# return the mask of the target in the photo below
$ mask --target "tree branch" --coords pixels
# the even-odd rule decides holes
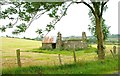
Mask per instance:
[[[35,19],[36,19],[40,18],[43,14],[47,12],[47,10],[43,12],[37,15],[36,15]]]
[[[27,28],[29,28],[31,24],[34,20],[34,18],[36,14],[34,14],[34,15],[29,22]]]
[[[82,3],[89,7],[91,10],[93,14],[96,18],[98,17],[95,12],[93,8],[91,7],[93,6],[89,6],[91,5],[87,3],[82,0],[80,1],[82,2],[74,2],[78,4],[78,3]]]
[[[102,17],[104,7],[109,0],[105,1],[107,2],[102,2],[101,6],[101,10],[100,17]]]
[[[44,14],[48,11],[47,10],[37,15],[37,13],[35,14],[34,15],[30,21],[27,27],[28,29],[30,27],[31,23],[35,20],[39,18]]]
[[[68,9],[73,2],[71,2],[66,8],[64,12],[61,16],[61,17],[58,18],[53,25],[56,25],[62,18],[66,13]],[[47,32],[47,33],[44,37],[50,32],[51,31]]]
[[[15,23],[16,25],[19,19],[17,16],[17,19],[13,24],[14,27]]]

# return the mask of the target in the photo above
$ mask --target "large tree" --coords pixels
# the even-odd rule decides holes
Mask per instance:
[[[88,28],[92,35],[96,38],[97,38],[96,29],[95,17],[93,15],[91,11],[91,9],[88,14],[91,21],[91,23],[92,24],[88,25]],[[102,18],[102,25],[103,39],[104,41],[107,40],[108,36],[110,35],[110,31],[109,30],[110,26],[107,26],[105,22],[105,19]],[[108,7],[106,6],[104,10],[105,12]]]
[[[71,0],[67,0],[63,2],[13,2],[9,1],[11,2],[4,1],[0,2],[1,8],[3,7],[4,6],[8,5],[10,6],[6,9],[1,10],[3,9],[1,9],[0,14],[1,14],[0,17],[2,19],[9,19],[13,22],[8,23],[10,24],[5,25],[1,25],[1,31],[5,31],[7,27],[8,28],[12,28],[16,26],[17,30],[16,28],[14,32],[13,30],[13,34],[17,34],[23,32],[25,32],[26,29],[29,28],[29,27],[33,21],[39,18],[44,14],[46,13],[51,17],[53,18],[53,22],[52,20],[46,27],[46,29],[41,31],[41,32],[45,32],[45,31],[49,32],[53,29],[54,29],[55,24],[62,19],[62,17],[66,15],[67,9],[73,4],[81,4],[81,3],[86,5],[91,10],[93,15],[94,15],[95,18],[96,30],[95,29],[97,37],[98,53],[98,58],[103,60],[105,57],[104,46],[103,48],[104,44],[103,37],[102,25],[102,21],[103,11],[105,6],[108,1],[109,0],[98,0],[82,1],[84,0],[78,1]],[[24,21],[24,22],[18,25],[16,25],[18,21]],[[60,0],[50,0],[51,1],[62,1]],[[46,1],[50,1],[48,0],[46,0]],[[44,1],[44,0],[40,0],[43,1]]]

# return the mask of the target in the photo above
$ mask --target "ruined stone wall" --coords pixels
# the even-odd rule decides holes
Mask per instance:
[[[59,31],[57,35],[56,48],[59,49],[62,47],[62,36],[60,32]]]
[[[68,41],[64,41],[63,44],[63,48],[66,49],[74,49],[74,47],[77,48],[87,48],[88,46],[89,45],[85,42],[80,41],[82,40],[72,40]]]
[[[58,49],[62,48],[67,49],[82,48],[87,48],[88,46],[87,41],[86,43],[87,37],[85,32],[82,32],[82,39],[78,40],[67,40],[63,42],[62,40],[62,36],[60,32],[57,33],[57,38],[56,43],[53,43],[53,38],[46,37],[43,41],[42,46],[42,48],[49,49],[53,49],[57,48]]]
[[[82,41],[85,42],[86,42],[87,38],[87,37],[85,32],[82,32]]]
[[[52,44],[50,43],[42,43],[42,48],[45,49],[52,49]]]

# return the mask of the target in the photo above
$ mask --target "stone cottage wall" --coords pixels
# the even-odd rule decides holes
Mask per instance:
[[[85,42],[80,41],[82,40],[70,40],[68,41],[64,41],[63,46],[64,49],[73,49],[74,47],[77,48],[87,48],[88,46],[89,45]]]
[[[62,47],[62,36],[60,32],[59,31],[57,35],[56,48],[59,49]]]
[[[42,43],[42,48],[45,49],[55,49],[56,47],[56,43]]]
[[[42,48],[45,49],[52,49],[53,47],[52,48],[52,43],[42,43]]]

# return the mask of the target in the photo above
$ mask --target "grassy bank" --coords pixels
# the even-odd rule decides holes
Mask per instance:
[[[34,52],[39,53],[52,54],[58,54],[67,55],[71,55],[69,56],[73,55],[73,50],[72,49],[68,50],[60,50],[56,49],[46,50],[39,48],[30,50],[25,50],[22,52]],[[90,47],[88,48],[76,50],[76,53],[78,56],[86,53],[96,53],[96,51],[97,49],[93,47]]]
[[[25,67],[19,68],[7,69],[3,69],[3,74],[40,74],[38,73],[43,74],[103,74],[110,73],[112,74],[113,72],[118,70],[118,59],[114,59],[110,56],[108,56],[105,60],[104,62],[98,61],[80,61],[76,63],[71,64],[67,64],[59,66],[35,66]]]

